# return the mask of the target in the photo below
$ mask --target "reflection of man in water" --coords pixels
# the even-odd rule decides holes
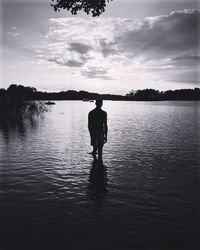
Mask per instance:
[[[92,156],[93,154],[94,159],[96,159],[96,153],[98,149],[98,155],[99,161],[102,161],[102,151],[104,143],[108,142],[107,141],[107,130],[108,132],[107,123],[107,113],[101,109],[103,102],[101,99],[97,99],[99,100],[96,100],[96,108],[89,112],[88,119],[88,127],[90,134],[91,140],[91,144],[93,147]]]

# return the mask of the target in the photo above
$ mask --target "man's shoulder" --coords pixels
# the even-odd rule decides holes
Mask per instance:
[[[107,115],[107,112],[103,110],[101,110],[104,115]]]
[[[97,110],[96,108],[92,110],[89,112],[89,115],[91,115],[95,114],[93,115],[101,113],[102,114],[106,116],[107,114],[104,110],[100,109],[102,110]]]
[[[89,115],[95,113],[95,109],[94,109],[90,111],[89,114]]]

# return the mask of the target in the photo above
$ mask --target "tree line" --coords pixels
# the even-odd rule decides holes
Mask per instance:
[[[150,101],[169,100],[200,100],[200,88],[196,88],[192,89],[184,89],[174,90],[160,91],[153,89],[146,89],[134,91],[132,91],[125,96],[129,97],[131,100],[140,101]]]
[[[119,100],[142,101],[149,101],[172,100],[200,100],[200,88],[188,89],[170,90],[164,91],[160,91],[153,89],[147,89],[131,91],[125,95],[101,94],[84,91],[78,91],[72,90],[57,92],[47,92],[37,91],[37,89],[32,87],[27,87],[20,85],[12,84],[6,89],[0,88],[0,101],[12,101],[35,100],[84,100],[82,99],[94,100],[100,98],[107,100]]]

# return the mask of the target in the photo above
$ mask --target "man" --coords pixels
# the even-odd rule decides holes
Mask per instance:
[[[108,142],[107,141],[107,133],[108,129],[107,124],[107,113],[101,109],[101,108],[103,104],[103,100],[99,99],[97,99],[95,105],[96,103],[96,108],[89,112],[88,119],[88,128],[90,133],[91,143],[92,147],[93,145],[93,149],[92,154],[94,158],[95,161],[96,159],[96,153],[98,149],[98,158],[101,163],[102,161],[102,152],[104,143]]]

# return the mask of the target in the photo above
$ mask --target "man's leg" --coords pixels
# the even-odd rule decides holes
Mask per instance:
[[[94,159],[95,161],[96,159],[97,146],[95,145],[93,145],[93,148],[92,155]]]
[[[93,146],[93,149],[92,154],[95,154],[96,155],[97,150],[97,146]]]
[[[91,153],[93,156],[94,157],[96,158],[97,146],[97,142],[96,137],[94,133],[90,132],[91,144],[93,147],[93,151]]]
[[[97,156],[96,155],[98,146],[97,138],[94,137],[93,140],[93,155]]]
[[[98,159],[101,163],[102,161],[102,155],[103,145],[99,145],[98,148]]]

